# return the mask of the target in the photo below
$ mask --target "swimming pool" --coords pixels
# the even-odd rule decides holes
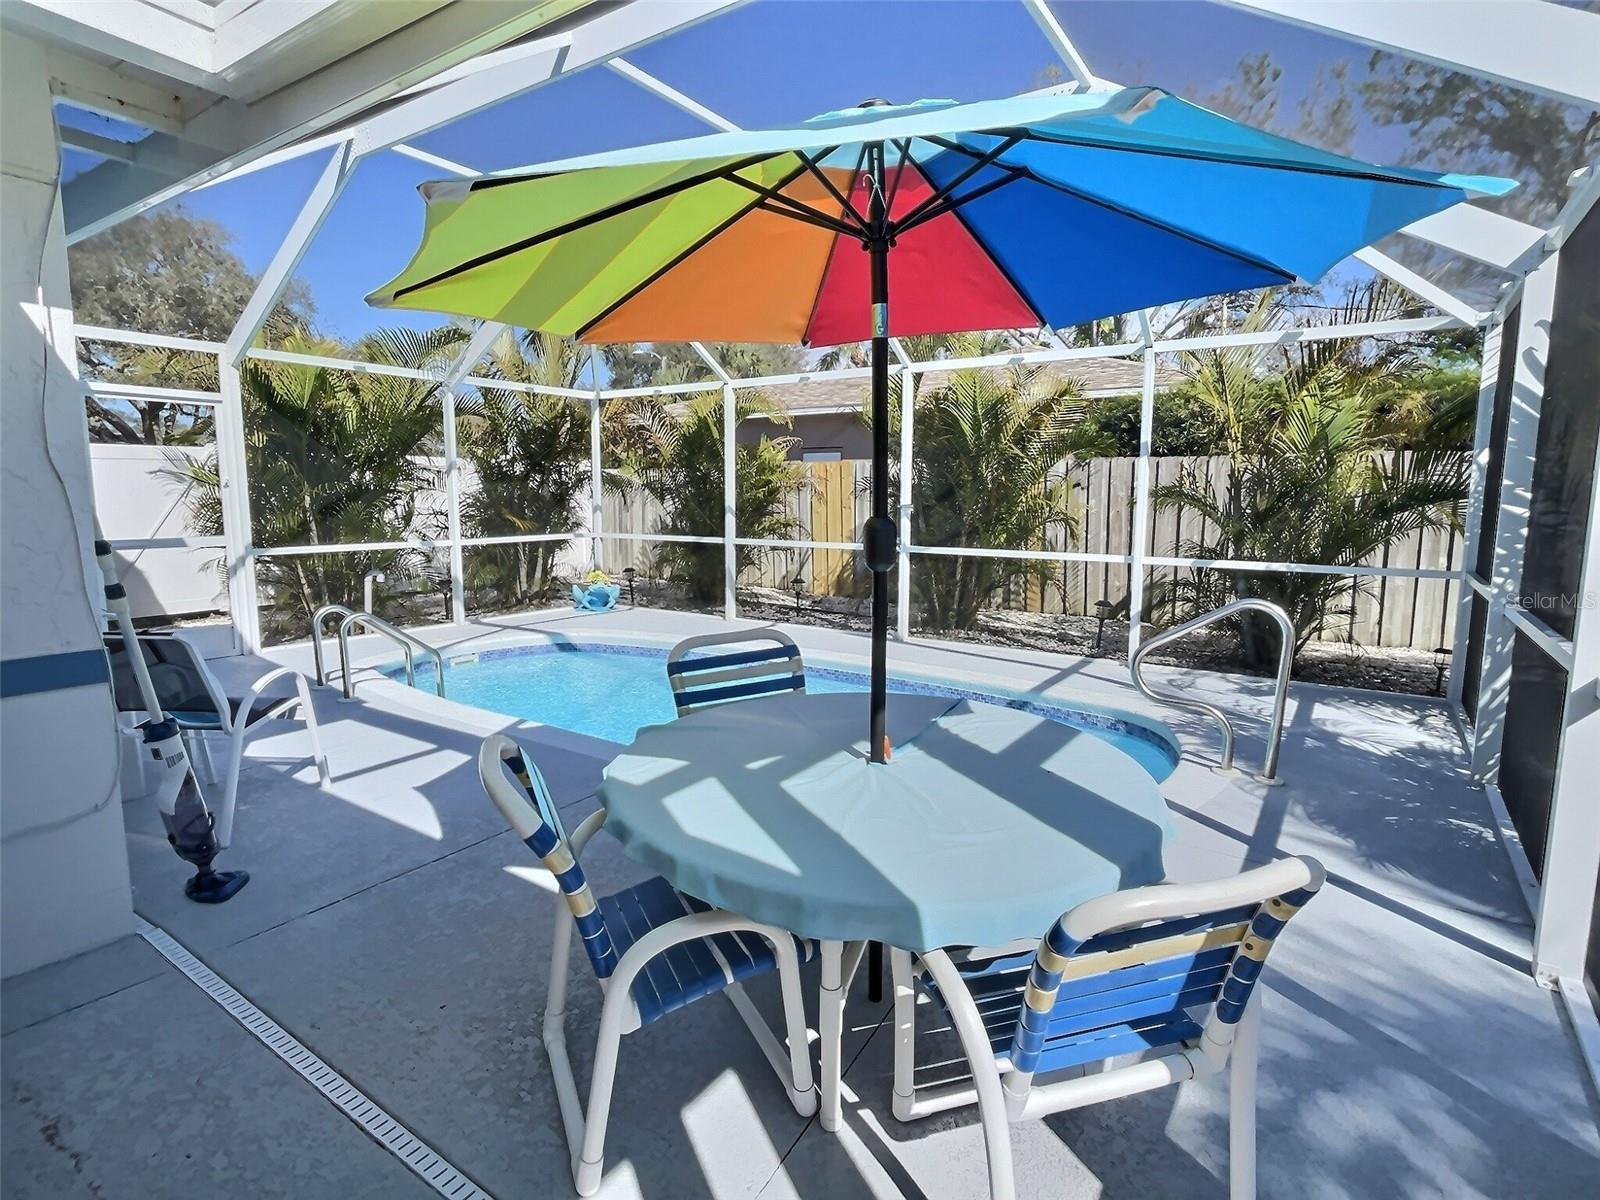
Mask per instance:
[[[664,668],[667,652],[664,648],[610,643],[539,642],[491,648],[471,654],[446,656],[446,688],[449,699],[495,712],[625,744],[644,726],[673,720],[676,714]],[[1121,715],[1068,707],[1003,690],[976,689],[948,681],[890,676],[891,692],[943,695],[996,703],[1034,712],[1105,739],[1137,760],[1159,782],[1174,770],[1178,751],[1171,738],[1155,727]],[[815,694],[868,690],[866,673],[807,661],[806,690]],[[431,693],[434,683],[432,662],[416,664],[416,686]],[[403,667],[395,666],[383,670],[391,679],[404,680]]]

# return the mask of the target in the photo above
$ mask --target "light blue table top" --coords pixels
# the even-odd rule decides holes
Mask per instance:
[[[1086,899],[1163,878],[1162,852],[1175,827],[1155,781],[1130,756],[1092,734],[1013,709],[941,697],[891,695],[888,710],[892,758],[877,766],[866,758],[867,695],[789,694],[719,706],[641,730],[634,744],[607,767],[600,793],[609,829],[632,855],[689,895],[811,938],[876,940],[915,951],[955,945],[999,945],[1016,938],[1041,936],[1063,911]]]

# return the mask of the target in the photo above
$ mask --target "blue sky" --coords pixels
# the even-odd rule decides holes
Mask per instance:
[[[1054,53],[1017,0],[759,0],[628,55],[631,61],[741,125],[782,124],[878,95],[899,101],[934,95],[969,100],[1014,94],[1041,85]],[[1284,109],[1292,108],[1321,65],[1343,58],[1359,69],[1367,55],[1358,47],[1218,5],[1187,0],[1100,0],[1053,5],[1093,70],[1124,83],[1151,83],[1199,99],[1232,80],[1240,57],[1267,49],[1284,69]],[[707,132],[702,123],[598,66],[417,139],[412,144],[485,171],[568,155]],[[419,238],[423,205],[414,188],[439,172],[408,158],[386,152],[363,162],[302,262],[299,277],[311,290],[322,331],[348,340],[380,325],[432,326],[437,317],[370,310],[361,297],[402,268]],[[264,269],[326,159],[320,153],[193,193],[182,201],[191,212],[218,221],[231,232],[234,250],[252,271]],[[1392,133],[1359,129],[1355,152],[1371,158],[1394,158],[1399,148]],[[128,132],[89,121],[97,131],[120,138]],[[67,170],[81,169],[85,160],[69,151]]]

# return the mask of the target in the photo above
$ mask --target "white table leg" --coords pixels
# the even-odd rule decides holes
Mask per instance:
[[[826,1131],[837,1131],[841,1122],[841,1043],[845,995],[843,983],[843,942],[823,940],[820,945],[821,979],[819,996],[820,1114],[821,1125]]]

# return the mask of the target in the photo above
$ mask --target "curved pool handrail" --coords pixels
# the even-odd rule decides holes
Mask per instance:
[[[401,646],[405,656],[405,669],[408,686],[415,686],[414,651],[419,648],[435,661],[435,692],[441,699],[446,696],[442,654],[437,649],[371,613],[349,613],[340,624],[338,631],[341,665],[341,679],[344,699],[354,699],[354,686],[349,657],[349,638],[351,629],[358,625],[387,637]]]
[[[1243,597],[1142,641],[1130,660],[1129,668],[1134,685],[1145,698],[1207,715],[1217,723],[1223,737],[1223,747],[1218,769],[1225,771],[1233,769],[1235,736],[1231,721],[1221,709],[1206,702],[1171,691],[1156,691],[1144,678],[1142,672],[1143,660],[1151,652],[1241,611],[1252,610],[1266,613],[1279,625],[1281,640],[1272,714],[1263,769],[1258,780],[1275,783],[1296,634],[1292,622],[1283,608],[1268,601]]]
[[[354,611],[345,605],[333,603],[319,608],[313,615],[311,632],[316,681],[319,686],[326,686],[327,680],[323,642],[324,623],[328,617],[335,614],[350,616]]]

